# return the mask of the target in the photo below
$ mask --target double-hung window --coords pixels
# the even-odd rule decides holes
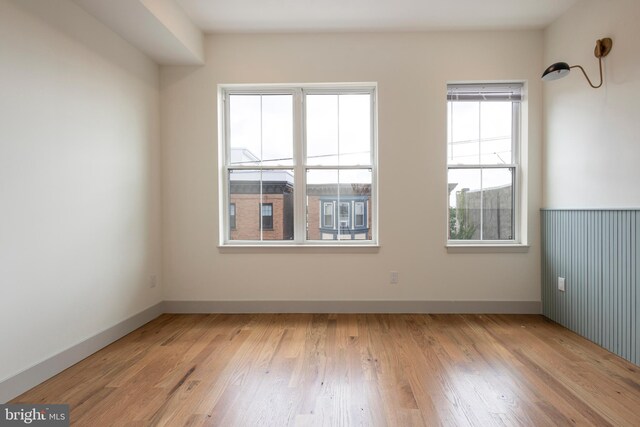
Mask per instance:
[[[229,221],[230,229],[233,230],[236,228],[236,207],[235,203],[231,203],[229,207]]]
[[[334,210],[334,203],[332,202],[323,202],[323,222],[322,226],[326,228],[333,229],[334,227],[334,214],[333,216]]]
[[[507,84],[448,84],[448,129],[447,152],[448,180],[448,238],[450,243],[519,243],[519,178],[520,115],[522,95],[522,83]]]
[[[365,216],[364,211],[365,211],[363,202],[357,202],[354,204],[355,208],[355,225],[356,227],[360,227],[365,226]]]
[[[261,214],[262,222],[261,226],[263,230],[273,230],[273,203],[261,203]]]
[[[336,84],[299,86],[270,85],[264,86],[220,85],[220,143],[221,245],[261,245],[266,244],[322,245],[377,244],[376,187],[376,88],[374,84]]]

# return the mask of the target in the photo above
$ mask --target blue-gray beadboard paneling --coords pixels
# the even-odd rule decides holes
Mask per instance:
[[[544,315],[640,366],[640,210],[560,210],[546,209],[541,211],[542,227],[542,295]],[[566,277],[566,292],[557,291],[557,277]]]

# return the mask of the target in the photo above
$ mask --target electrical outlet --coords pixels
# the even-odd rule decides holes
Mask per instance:
[[[155,275],[151,275],[150,278],[149,284],[150,288],[155,288],[157,284],[157,276]]]
[[[557,287],[558,285],[558,290],[564,292],[566,291],[566,282],[565,278],[561,277],[558,277],[558,282]]]
[[[398,284],[399,280],[399,276],[397,271],[391,271],[390,274],[390,284]]]

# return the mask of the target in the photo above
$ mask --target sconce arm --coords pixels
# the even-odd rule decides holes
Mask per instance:
[[[597,86],[593,84],[582,66],[578,65],[570,66],[570,68],[578,68],[581,70],[591,87],[596,89],[602,86],[603,82],[602,64],[602,60],[601,57],[598,57],[599,65],[599,70],[600,82]]]

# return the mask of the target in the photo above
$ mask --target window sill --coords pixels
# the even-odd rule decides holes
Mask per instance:
[[[529,252],[530,245],[524,244],[447,244],[446,247],[448,253],[525,253]]]
[[[359,244],[337,245],[326,244],[318,245],[309,244],[303,245],[288,244],[290,245],[275,244],[271,245],[267,244],[233,244],[231,245],[219,245],[218,249],[220,253],[263,253],[267,252],[271,253],[275,252],[282,253],[378,253],[380,248],[380,244]]]

